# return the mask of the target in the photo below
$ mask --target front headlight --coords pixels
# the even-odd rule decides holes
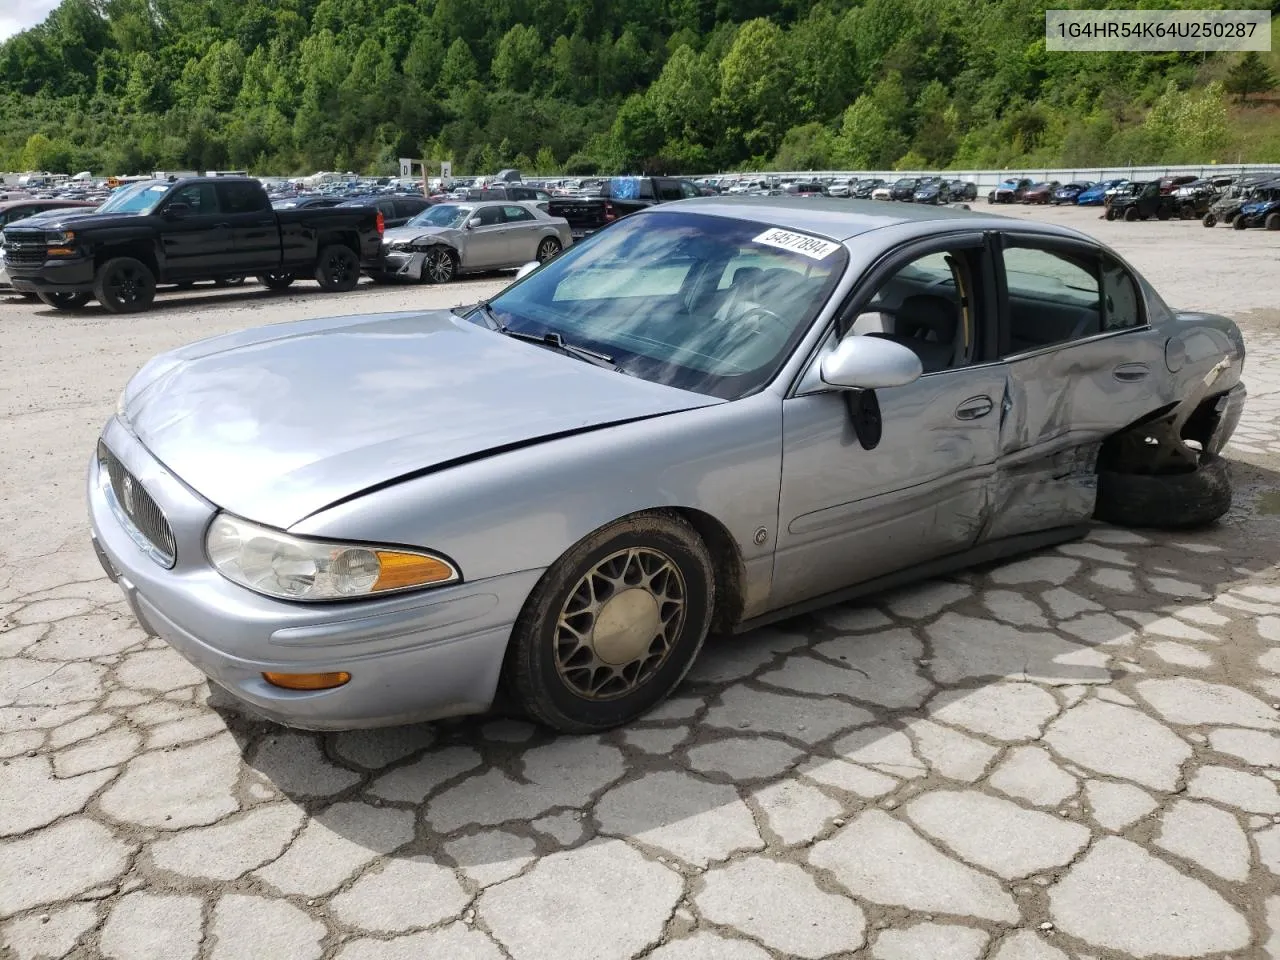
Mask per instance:
[[[315,601],[351,599],[461,581],[460,572],[448,561],[424,552],[359,544],[302,539],[225,514],[216,517],[206,536],[206,551],[215,569],[230,580],[256,592],[281,599]]]
[[[64,246],[74,242],[76,235],[74,231],[67,230],[65,231],[51,232],[46,234],[46,241],[49,246]]]

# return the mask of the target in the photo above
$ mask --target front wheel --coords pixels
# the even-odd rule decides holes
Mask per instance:
[[[1265,229],[1273,231],[1280,230],[1280,212],[1274,212],[1268,215],[1264,223]]]
[[[505,680],[533,719],[564,733],[589,733],[625,724],[656,706],[678,686],[693,662],[710,628],[715,597],[712,560],[703,541],[683,517],[664,510],[620,519],[583,539],[552,565],[533,590],[514,627],[504,671]]]
[[[547,237],[542,240],[537,247],[536,258],[538,262],[544,263],[556,256],[561,250],[561,246],[558,240],[551,237]]]
[[[450,248],[436,246],[427,252],[423,263],[421,276],[423,281],[432,284],[440,284],[450,282],[456,277],[459,264],[458,257]]]
[[[1123,218],[1125,222],[1136,222],[1139,218],[1139,213],[1136,207],[1129,207],[1124,211]]]
[[[1232,224],[1233,228],[1239,230],[1243,230],[1247,228],[1246,218],[1242,215],[1238,215],[1233,219]]]
[[[294,281],[296,277],[291,273],[275,272],[259,275],[257,278],[259,283],[272,290],[283,290],[288,288]]]
[[[1202,220],[1203,225],[1207,228],[1213,228],[1219,220],[1216,215],[1210,212],[1205,214]]]
[[[66,292],[55,292],[51,293],[41,293],[37,295],[38,299],[45,304],[60,310],[72,311],[82,309],[90,300],[92,296],[88,293]]]
[[[331,244],[320,250],[315,270],[315,278],[322,289],[328,292],[348,292],[357,286],[360,276],[360,265],[358,256],[351,248],[340,244]]]
[[[145,263],[130,257],[119,257],[107,261],[99,270],[95,279],[94,296],[105,309],[112,313],[127,313],[146,311],[153,302],[155,294],[155,276]]]
[[[1116,211],[1112,208],[1108,206],[1104,212],[1104,216],[1106,220],[1111,221],[1115,220],[1116,216]]]

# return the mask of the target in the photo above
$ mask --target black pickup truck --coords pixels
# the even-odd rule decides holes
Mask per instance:
[[[546,212],[553,217],[561,217],[568,221],[573,239],[577,240],[596,231],[630,213],[663,202],[700,197],[704,194],[691,180],[668,177],[612,177],[601,183],[595,195],[551,199]]]
[[[4,230],[6,266],[15,291],[37,294],[43,302],[61,309],[78,309],[94,298],[112,314],[147,310],[153,302],[157,283],[185,283],[256,275],[267,288],[283,289],[299,278],[312,277],[329,292],[354,289],[364,268],[376,268],[380,256],[383,219],[377,209],[362,207],[311,208],[276,211],[259,181],[239,176],[138,182],[119,189],[94,212],[28,220]]]

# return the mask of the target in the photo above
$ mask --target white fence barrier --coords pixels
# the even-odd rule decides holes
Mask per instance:
[[[941,175],[950,178],[975,182],[980,192],[988,191],[1004,180],[1030,178],[1038,182],[1056,180],[1063,183],[1086,180],[1095,182],[1108,179],[1153,180],[1168,176],[1191,175],[1199,177],[1234,176],[1239,174],[1268,173],[1280,178],[1280,164],[1218,164],[1198,166],[1158,166],[1091,168],[1030,168],[999,170],[970,170],[860,171],[840,170],[713,174],[708,176],[744,178],[761,177],[801,178],[834,176],[864,178],[880,178],[892,182],[898,178]]]

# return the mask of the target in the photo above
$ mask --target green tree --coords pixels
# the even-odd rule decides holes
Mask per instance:
[[[840,163],[853,169],[885,169],[903,152],[906,145],[905,138],[890,122],[885,112],[871,95],[863,94],[843,114],[840,131],[834,145],[836,157]]]
[[[492,66],[494,78],[507,89],[525,91],[532,89],[541,72],[543,53],[542,41],[534,28],[517,23],[502,38],[498,45]]]
[[[446,53],[440,72],[440,85],[445,88],[455,90],[464,88],[478,77],[478,70],[475,58],[467,42],[459,37],[451,43]]]
[[[1278,81],[1256,51],[1248,51],[1229,69],[1224,84],[1226,91],[1237,96],[1242,102],[1247,101],[1251,94],[1268,92],[1276,87]]]
[[[784,136],[773,165],[778,170],[816,170],[829,169],[834,166],[835,148],[834,136],[823,123],[811,122],[790,128]]]
[[[45,171],[49,169],[49,163],[54,151],[53,141],[42,133],[36,133],[28,137],[20,155],[19,164],[25,170]]]
[[[748,22],[740,28],[719,66],[720,88],[714,104],[716,111],[724,118],[726,142],[750,155],[773,154],[786,128],[790,110],[792,74],[781,28],[768,19],[758,18]]]

